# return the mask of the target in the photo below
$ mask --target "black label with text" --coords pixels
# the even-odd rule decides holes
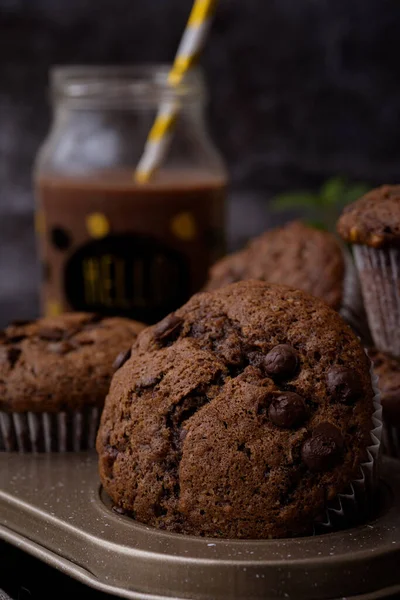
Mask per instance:
[[[150,237],[131,235],[127,234],[111,236],[85,244],[74,253],[67,263],[65,270],[65,292],[69,302],[74,310],[96,312],[109,315],[118,314],[148,323],[155,322],[184,303],[190,294],[190,281],[189,266],[184,256]]]

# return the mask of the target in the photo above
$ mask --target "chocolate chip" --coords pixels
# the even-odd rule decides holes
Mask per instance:
[[[62,329],[54,327],[55,328],[47,327],[42,327],[44,328],[40,328],[38,332],[38,336],[43,340],[48,341],[61,341],[65,336],[66,338],[66,332]]]
[[[328,471],[337,464],[340,459],[341,453],[341,449],[332,436],[325,433],[317,433],[315,431],[311,438],[305,441],[302,447],[301,452],[302,460],[311,472],[317,472]]]
[[[76,345],[71,343],[67,341],[60,341],[62,342],[58,342],[50,343],[48,346],[48,350],[53,353],[61,355],[64,355],[76,349]]]
[[[116,371],[119,369],[130,359],[131,355],[131,348],[128,349],[128,350],[120,352],[114,362],[113,365],[114,370]]]
[[[359,377],[355,371],[343,366],[337,366],[332,368],[327,372],[326,380],[328,391],[334,399],[340,402],[347,403],[355,401],[362,391],[362,386]]]
[[[334,425],[328,422],[323,422],[316,426],[313,431],[313,435],[319,434],[324,435],[333,439],[338,447],[338,448],[342,449],[344,445],[344,439],[342,434],[340,430]]]
[[[16,335],[6,336],[6,338],[5,342],[8,344],[15,344],[19,343],[25,339],[26,339],[27,336],[23,334],[18,334],[20,335]]]
[[[137,386],[139,389],[143,389],[151,387],[153,387],[158,384],[161,379],[161,376],[151,376],[151,375],[146,377],[146,376],[141,378]]]
[[[171,313],[159,323],[154,327],[154,336],[157,342],[170,342],[178,336],[183,324],[183,319],[179,317],[173,313]]]
[[[273,399],[269,406],[268,415],[272,423],[282,428],[293,428],[303,423],[307,415],[306,406],[302,397],[296,393],[290,392],[284,392]]]
[[[296,370],[298,363],[298,357],[294,348],[287,344],[281,344],[276,346],[265,356],[263,365],[265,372],[269,375],[281,378],[287,378],[293,376]]]
[[[12,347],[10,349],[9,347],[8,357],[12,368],[14,367],[20,356],[21,352],[20,348]]]
[[[81,337],[78,339],[74,339],[74,340],[70,342],[77,348],[81,346],[85,346],[92,345],[96,342],[93,339],[85,337]]]
[[[13,368],[20,357],[21,351],[19,348],[13,347],[4,347],[4,346],[0,348],[0,364],[9,364],[10,367]]]
[[[34,321],[30,320],[15,320],[11,322],[10,325],[14,327],[21,327],[26,326],[32,323]]]

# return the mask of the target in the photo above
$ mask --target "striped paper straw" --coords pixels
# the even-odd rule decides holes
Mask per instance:
[[[173,88],[179,86],[186,74],[197,61],[209,30],[214,12],[216,8],[217,0],[195,0],[190,16],[173,65],[168,77],[168,84]],[[137,182],[146,183],[162,161],[168,147],[174,125],[178,115],[180,106],[176,98],[162,103],[145,145],[144,152],[138,164],[135,175]]]

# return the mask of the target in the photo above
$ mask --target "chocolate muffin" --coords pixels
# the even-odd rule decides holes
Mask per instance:
[[[345,269],[343,251],[334,235],[308,226],[299,221],[294,221],[281,228],[268,231],[251,241],[247,247],[240,251],[224,258],[211,268],[206,290],[217,289],[233,282],[252,279],[287,285],[310,293],[321,298],[334,309],[338,309],[342,306]]]
[[[400,458],[400,360],[371,348],[369,355],[373,362],[375,371],[379,378],[379,387],[381,391],[381,396],[383,412],[383,423],[384,427],[383,434],[383,449],[386,454]]]
[[[337,226],[337,230],[344,240],[352,245],[360,280],[365,307],[374,344],[380,351],[400,357],[400,298],[399,294],[400,284],[400,185],[390,186],[386,185],[371,191],[354,203],[345,208]]]
[[[0,333],[0,449],[27,451],[81,449],[88,446],[93,446],[101,409],[103,405],[115,367],[114,362],[126,354],[143,325],[127,319],[115,318],[102,318],[94,314],[73,313],[31,322],[16,322]]]
[[[357,201],[345,207],[337,225],[338,232],[343,239],[349,243],[378,248],[400,246],[400,185],[384,185],[370,191]]]
[[[257,281],[247,281],[195,296],[184,306],[158,324],[143,331],[132,348],[132,355],[114,376],[103,414],[97,441],[101,481],[116,506],[141,522],[174,532],[232,538],[263,538],[292,536],[311,532],[315,519],[324,513],[327,504],[360,475],[360,465],[365,460],[371,439],[373,396],[368,360],[356,336],[340,317],[323,302],[301,291]]]

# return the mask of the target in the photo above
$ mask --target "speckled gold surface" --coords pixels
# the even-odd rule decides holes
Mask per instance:
[[[0,537],[92,587],[125,598],[144,600],[184,599],[189,600],[276,600],[287,597],[293,600],[340,598],[371,600],[396,597],[400,590],[400,510],[400,464],[392,459],[384,462],[384,478],[390,485],[382,484],[382,507],[378,517],[365,525],[348,531],[308,538],[258,541],[235,541],[201,538],[165,533],[136,523],[128,518],[114,513],[107,498],[102,496],[99,489],[95,454],[23,456],[16,454],[0,454]]]

